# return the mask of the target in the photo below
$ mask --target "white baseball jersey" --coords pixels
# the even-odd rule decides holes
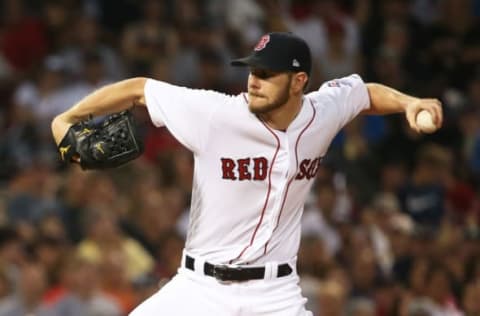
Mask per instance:
[[[176,139],[194,153],[194,174],[189,227],[185,248],[188,253],[199,256],[212,263],[248,264],[259,265],[270,261],[285,262],[296,257],[300,241],[301,217],[305,200],[313,183],[317,170],[332,140],[339,130],[362,110],[369,108],[369,96],[365,84],[357,74],[327,82],[318,90],[305,95],[301,109],[286,131],[274,130],[248,110],[247,94],[231,96],[211,91],[188,89],[149,79],[145,87],[146,104],[152,121],[156,126],[166,126]]]

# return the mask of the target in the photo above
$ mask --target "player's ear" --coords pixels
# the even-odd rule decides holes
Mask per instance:
[[[303,72],[297,72],[299,73],[295,73],[292,80],[292,89],[294,93],[299,93],[303,92],[306,86],[308,81],[308,77],[307,73]]]

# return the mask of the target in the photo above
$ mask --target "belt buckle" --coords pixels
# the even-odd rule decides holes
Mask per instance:
[[[218,265],[214,265],[213,270],[213,277],[219,281],[219,282],[228,284],[236,282],[241,282],[241,280],[236,278],[239,276],[235,276],[235,272],[239,272],[243,269],[240,267],[232,267],[224,264],[220,264]]]
[[[229,268],[227,265],[223,265],[219,264],[220,265],[214,265],[213,268],[213,277],[219,281],[228,281],[225,279],[231,276],[231,273],[229,273]]]

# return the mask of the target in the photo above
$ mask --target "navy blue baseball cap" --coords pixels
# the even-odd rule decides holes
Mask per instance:
[[[231,66],[248,66],[281,72],[285,71],[300,72],[305,72],[310,76],[311,68],[311,53],[308,44],[301,38],[289,32],[274,32],[263,35],[260,39],[249,56],[231,61]]]

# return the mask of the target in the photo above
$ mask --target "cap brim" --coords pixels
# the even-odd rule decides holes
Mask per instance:
[[[246,57],[234,60],[233,60],[229,63],[233,66],[244,66],[242,67],[248,66],[254,68],[265,69],[278,72],[289,71],[296,71],[292,69],[285,69],[284,67],[280,67],[272,62],[272,60],[261,58],[258,57],[254,55],[251,55]]]
[[[231,65],[234,66],[250,66],[252,65],[252,61],[253,57],[252,56],[248,56],[246,57],[234,60],[231,61]]]
[[[234,66],[248,66],[257,68],[261,68],[275,70],[281,70],[279,69],[275,69],[278,68],[273,65],[269,65],[268,63],[263,60],[262,60],[255,56],[249,55],[251,56],[249,56],[231,61],[231,65]]]

